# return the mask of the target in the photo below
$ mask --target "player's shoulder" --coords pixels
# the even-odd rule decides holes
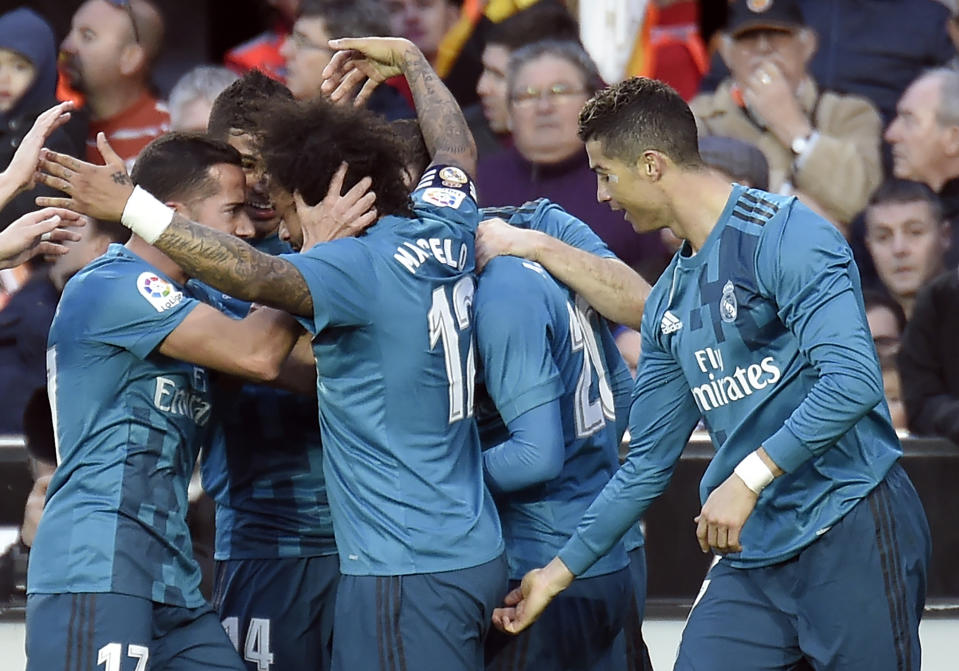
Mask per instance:
[[[543,266],[533,261],[517,257],[501,256],[490,260],[479,277],[477,293],[477,305],[495,303],[501,306],[509,305],[512,312],[531,311],[558,301],[565,301],[568,295],[566,288],[554,279]]]

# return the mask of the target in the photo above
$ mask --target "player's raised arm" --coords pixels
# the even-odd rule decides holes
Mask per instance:
[[[325,81],[322,89],[335,102],[355,89],[356,81],[364,77],[370,79],[358,96],[358,102],[364,100],[375,85],[393,76],[403,75],[409,83],[423,137],[433,162],[460,167],[470,175],[475,175],[477,155],[475,143],[458,103],[419,49],[409,41],[401,38],[368,37],[331,40],[329,46],[338,50],[324,70]]]

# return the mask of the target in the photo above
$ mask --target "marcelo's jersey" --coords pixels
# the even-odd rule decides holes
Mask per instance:
[[[881,481],[902,452],[884,401],[880,370],[864,314],[858,272],[846,241],[833,226],[794,199],[734,185],[723,213],[701,249],[693,255],[685,244],[650,293],[642,323],[642,351],[630,420],[631,448],[627,461],[589,510],[580,527],[560,556],[575,574],[591,564],[663,490],[701,413],[717,450],[699,486],[701,502],[733,473],[734,466],[760,445],[786,473],[764,489],[741,534],[742,552],[726,556],[732,566],[743,568],[769,565],[791,558],[825,532]]]
[[[212,437],[202,459],[203,489],[216,501],[216,527],[215,558],[219,560],[322,556],[337,553],[322,467],[322,454],[315,398],[263,385],[246,384],[238,388],[214,384],[215,423]],[[227,314],[241,319],[248,313],[250,304],[228,296],[192,279],[188,284],[206,293],[208,302]],[[275,235],[254,244],[260,251],[291,251]]]
[[[474,236],[479,217],[472,186],[462,169],[431,165],[413,194],[413,218],[385,216],[361,236],[320,244],[303,253],[283,256],[300,270],[311,291],[315,315],[302,321],[311,332],[317,362],[319,415],[324,447],[324,467],[342,573],[355,575],[395,575],[453,570],[480,565],[502,554],[503,546],[497,514],[483,481],[480,445],[472,411],[474,366],[472,308],[474,289]]]
[[[475,300],[477,344],[487,391],[506,424],[540,405],[559,400],[562,423],[562,436],[565,449],[562,469],[555,479],[497,496],[511,578],[520,580],[528,571],[546,564],[568,540],[585,510],[618,468],[618,441],[615,410],[627,406],[632,380],[606,324],[586,302],[550,276],[538,263],[508,256],[492,259],[481,274]],[[592,567],[586,577],[609,573],[623,568],[628,563],[624,547],[618,544]],[[484,431],[484,449],[497,444],[486,442]],[[510,468],[524,468],[520,461]],[[616,395],[626,399],[616,404]]]
[[[196,607],[205,603],[199,590],[200,570],[193,557],[187,521],[187,489],[200,445],[205,437],[212,412],[205,369],[158,354],[157,348],[198,304],[180,287],[123,246],[115,244],[67,283],[51,328],[48,344],[48,382],[59,463],[48,490],[46,504],[31,554],[28,579],[28,593],[113,592],[178,606]]]

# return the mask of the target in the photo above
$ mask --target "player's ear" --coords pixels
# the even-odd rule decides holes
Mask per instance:
[[[642,153],[637,163],[637,169],[642,177],[651,182],[658,182],[662,177],[665,166],[665,158],[661,153],[654,150],[647,150]]]
[[[190,218],[187,212],[187,208],[186,204],[179,201],[166,201],[164,204],[168,207],[172,208],[176,213],[189,219]]]

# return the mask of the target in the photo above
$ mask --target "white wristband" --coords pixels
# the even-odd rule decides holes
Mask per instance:
[[[765,487],[769,485],[774,479],[773,473],[758,454],[754,451],[745,457],[734,469],[734,473],[739,476],[750,490],[759,495]]]
[[[164,204],[148,192],[137,185],[125,205],[121,218],[121,223],[148,243],[153,244],[172,222],[174,210]]]

